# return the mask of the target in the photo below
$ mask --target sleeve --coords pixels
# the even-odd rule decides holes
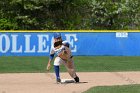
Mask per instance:
[[[69,48],[70,46],[69,42],[67,41],[63,41],[63,43],[62,41],[63,45]]]

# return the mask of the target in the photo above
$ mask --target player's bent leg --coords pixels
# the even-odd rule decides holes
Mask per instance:
[[[59,70],[60,72],[59,67],[60,66],[55,66],[54,64],[54,69],[56,77],[56,81],[57,83],[61,82],[60,76],[59,72],[60,74]]]
[[[75,82],[79,82],[79,78],[76,73],[75,69],[67,69],[68,72],[71,77],[74,78]]]
[[[58,66],[61,65],[62,61],[63,61],[60,57],[56,57],[54,61],[54,65]]]
[[[76,77],[76,73],[74,69],[67,69],[68,72],[71,77],[74,78]]]
[[[54,61],[54,69],[56,77],[56,82],[59,83],[61,82],[60,76],[59,72],[60,74],[60,72],[59,68],[60,70],[59,66],[62,60],[60,57],[56,57]]]
[[[68,72],[73,79],[74,77],[75,82],[79,82],[79,78],[76,74],[76,73],[75,69],[74,64],[72,59],[71,61],[66,63],[65,66],[66,67]]]

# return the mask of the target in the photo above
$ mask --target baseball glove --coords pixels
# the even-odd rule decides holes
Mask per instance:
[[[62,45],[62,41],[58,41],[54,43],[54,46],[55,48]]]

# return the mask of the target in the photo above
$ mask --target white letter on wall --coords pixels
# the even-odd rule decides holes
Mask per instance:
[[[17,39],[18,35],[11,35],[12,39],[12,51],[10,52],[18,53],[22,52],[22,47],[21,44],[19,49],[17,49]]]
[[[9,50],[10,46],[10,41],[9,37],[5,34],[1,34],[3,35],[0,35],[0,51],[1,53],[5,53]],[[3,45],[3,41],[2,43],[3,39],[5,39],[5,45]],[[5,49],[3,49],[3,46],[5,46]]]
[[[41,53],[45,52],[43,53],[48,52],[49,52],[49,46],[47,46],[46,42],[47,42],[49,38],[48,35],[37,35],[38,37],[38,52],[43,52]]]
[[[31,50],[30,43],[31,38],[30,40],[31,36],[31,35],[24,35],[25,39],[25,52],[30,53],[36,52],[35,51],[35,44]]]
[[[76,34],[65,34],[66,38],[66,40],[70,43],[72,51],[71,49],[72,52],[77,52],[77,47],[78,46],[74,45],[74,41],[77,41],[78,40],[76,36]]]

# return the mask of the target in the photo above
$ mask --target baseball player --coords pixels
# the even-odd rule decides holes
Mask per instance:
[[[61,81],[59,73],[60,73],[59,71],[59,67],[61,64],[65,64],[64,65],[66,68],[69,74],[73,79],[74,77],[75,82],[79,82],[79,78],[76,74],[74,66],[74,63],[72,58],[73,56],[71,55],[71,51],[69,47],[71,45],[66,41],[62,41],[61,34],[59,33],[54,33],[54,39],[53,43],[51,47],[50,54],[50,56],[47,67],[47,70],[50,70],[51,64],[51,62],[55,56],[54,63],[54,69],[56,77],[56,81],[57,83],[61,83]]]

